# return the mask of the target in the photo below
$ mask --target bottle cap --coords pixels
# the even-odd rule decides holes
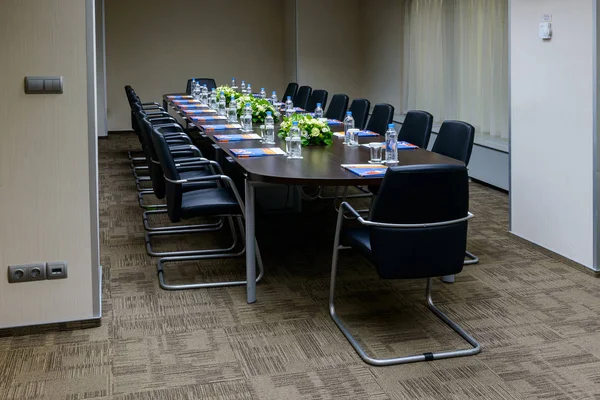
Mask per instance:
[[[321,107],[321,103],[317,103],[317,107]]]
[[[291,100],[291,96],[287,96],[287,100]]]
[[[271,116],[272,114],[272,112],[271,111],[267,111],[266,114],[267,116]]]
[[[261,91],[265,91],[265,89],[263,88],[261,88]]]
[[[222,91],[219,93],[222,95],[224,95],[224,92]]]
[[[242,83],[245,83],[244,79],[243,81],[242,79]]]
[[[298,121],[293,121],[292,124],[293,126],[297,126],[298,125]]]
[[[276,91],[273,91],[272,94],[275,95],[276,95]]]
[[[390,129],[394,129],[395,127],[396,126],[392,123],[388,125],[389,130]]]
[[[247,103],[246,106],[247,107],[251,107],[251,103]]]
[[[351,116],[352,114],[352,112],[351,111],[347,111],[346,115],[347,113],[347,116]]]

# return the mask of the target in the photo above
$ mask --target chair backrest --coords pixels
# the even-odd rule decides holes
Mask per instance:
[[[394,224],[428,224],[452,221],[467,217],[469,206],[469,193],[467,167],[463,165],[414,165],[389,168],[385,176],[371,211],[370,221]],[[439,226],[402,228],[394,227],[370,227],[370,237],[373,262],[382,278],[392,279],[403,278],[408,279],[441,276],[455,274],[462,270],[467,237],[467,220],[461,222]]]
[[[298,84],[294,82],[290,82],[287,86],[282,98],[281,99],[282,103],[286,101],[288,96],[291,97],[292,101],[295,99],[298,89]]]
[[[307,112],[314,112],[318,103],[320,103],[323,110],[325,110],[326,105],[328,96],[328,92],[325,90],[314,90],[309,98],[308,103],[306,109]]]
[[[332,98],[329,107],[324,115],[326,118],[339,120],[342,121],[346,114],[348,107],[349,99],[347,95],[343,94],[335,94]]]
[[[447,156],[461,161],[468,165],[471,156],[475,133],[475,128],[471,125],[465,122],[459,121],[444,121],[441,126],[434,144],[432,148],[433,152]]]
[[[299,89],[293,102],[295,107],[299,107],[303,109],[307,109],[308,100],[312,92],[312,88],[308,86],[301,86]]]
[[[412,110],[408,111],[403,122],[398,136],[398,140],[408,142],[425,149],[427,148],[430,138],[433,122],[433,117],[430,113],[423,111]]]
[[[153,127],[147,118],[142,118],[140,122],[146,157],[149,158],[149,174],[151,181],[154,194],[158,199],[163,199],[166,194],[166,189],[163,170],[160,164],[156,164],[155,162],[160,162],[152,140],[152,133]]]
[[[215,80],[212,78],[192,78],[187,81],[186,90],[186,94],[191,94],[191,84],[194,79],[197,82],[202,86],[206,83],[209,93],[212,89],[217,87]]]
[[[393,119],[394,112],[394,108],[391,104],[384,103],[374,105],[372,113],[366,128],[368,130],[384,135],[388,128],[388,125],[392,123]]]
[[[167,142],[162,134],[156,129],[152,129],[152,141],[155,149],[165,178],[167,178],[175,181],[180,179],[180,176],[171,153]],[[165,182],[166,187],[167,213],[171,222],[179,222],[181,217],[182,185],[166,181]]]
[[[355,128],[363,130],[365,127],[370,109],[370,101],[366,99],[360,99],[354,99],[352,102],[348,111],[351,111],[355,122]]]

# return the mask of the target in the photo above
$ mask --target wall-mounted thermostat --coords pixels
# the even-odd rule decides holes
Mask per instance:
[[[539,37],[543,40],[550,40],[552,37],[552,15],[548,15],[544,14],[546,15],[542,15],[541,21],[539,25]]]

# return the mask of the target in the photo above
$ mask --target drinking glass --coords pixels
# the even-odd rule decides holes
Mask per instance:
[[[266,141],[266,129],[265,125],[260,125],[259,128],[260,130],[261,142],[265,143]]]
[[[358,129],[353,128],[347,130],[347,135],[346,133],[347,139],[347,144],[350,146],[358,146],[359,144],[358,139],[360,130]]]
[[[369,143],[370,153],[370,158],[369,163],[377,164],[382,162],[383,143]]]

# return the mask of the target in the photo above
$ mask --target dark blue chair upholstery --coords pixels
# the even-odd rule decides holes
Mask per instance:
[[[342,121],[344,118],[348,109],[349,97],[344,94],[335,94],[332,98],[328,108],[324,116],[325,117],[330,119],[334,119]]]
[[[430,113],[423,111],[412,110],[407,112],[398,135],[398,140],[408,142],[420,147],[426,149],[429,143],[433,122],[433,117]]]
[[[305,109],[308,113],[314,112],[318,103],[320,103],[323,110],[325,110],[326,105],[328,96],[328,92],[325,90],[314,90],[311,95],[308,102],[307,106]]]
[[[372,114],[366,127],[366,129],[380,134],[380,135],[384,135],[388,128],[388,125],[392,123],[394,114],[394,108],[392,105],[384,103],[374,105]]]
[[[295,98],[298,90],[298,84],[294,82],[290,82],[292,83],[289,83],[283,95],[283,97],[281,97],[281,101],[284,102],[286,101],[288,96],[294,101]]]
[[[309,98],[312,92],[312,88],[308,86],[301,86],[298,90],[296,96],[293,101],[295,107],[299,107],[303,109],[307,108]]]
[[[355,121],[355,128],[363,130],[365,128],[370,109],[370,101],[366,99],[354,99],[352,102],[348,111],[351,111],[353,117]]]
[[[433,152],[440,154],[462,161],[467,165],[469,163],[473,147],[475,132],[475,128],[471,125],[465,122],[459,121],[443,121],[432,149]]]

